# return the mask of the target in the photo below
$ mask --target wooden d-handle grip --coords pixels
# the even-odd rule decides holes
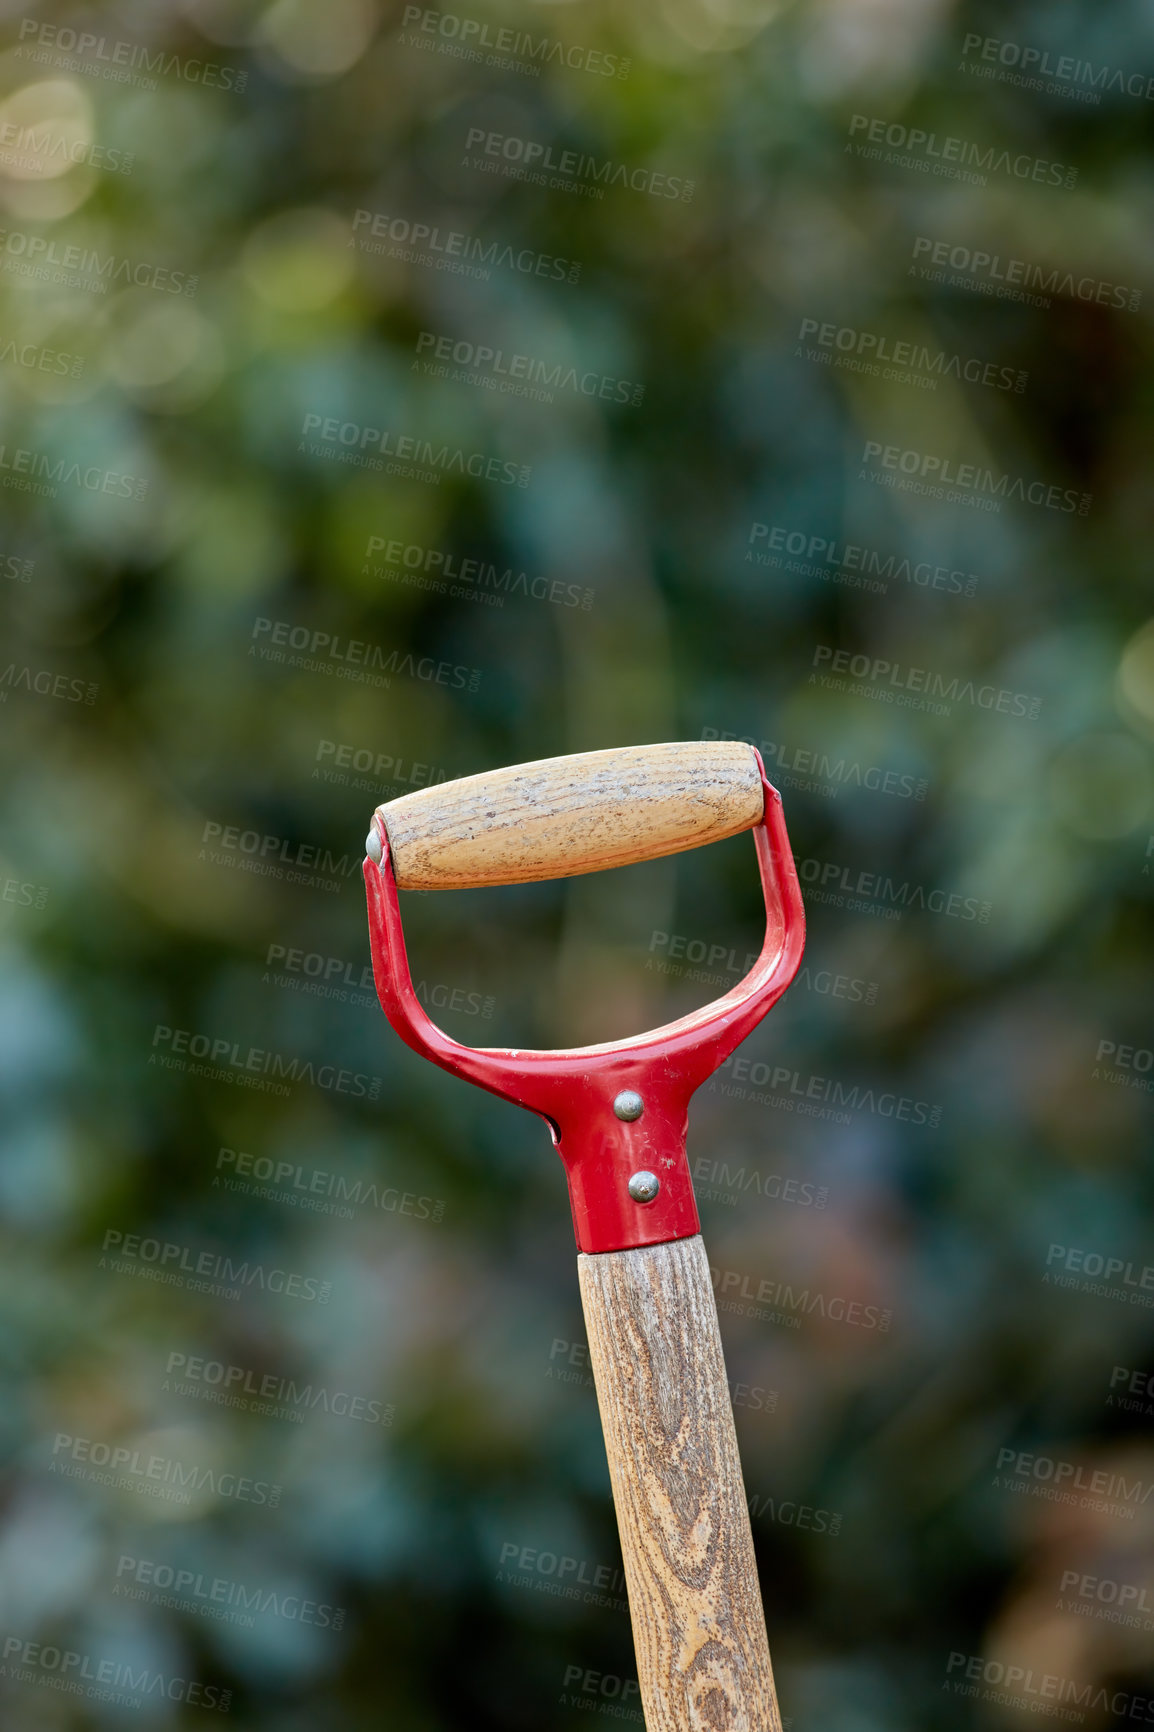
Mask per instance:
[[[532,762],[456,780],[408,794],[377,808],[387,830],[396,882],[401,889],[467,888],[577,875],[667,855],[731,836],[761,822],[764,799],[758,764],[751,747],[741,742],[679,742],[589,752]]]
[[[646,1732],[782,1732],[709,1269],[700,1236],[639,1248],[578,1257],[579,1279],[627,1580]]]

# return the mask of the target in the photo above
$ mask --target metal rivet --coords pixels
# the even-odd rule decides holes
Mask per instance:
[[[644,1109],[644,1103],[640,1094],[633,1090],[623,1090],[614,1098],[613,1107],[615,1115],[621,1120],[629,1122],[637,1120],[641,1116]]]
[[[653,1172],[642,1170],[633,1174],[628,1183],[628,1191],[633,1200],[640,1203],[649,1203],[655,1199],[660,1189],[660,1181]]]
[[[367,836],[365,845],[366,853],[370,859],[379,864],[382,858],[382,846],[379,834],[375,826]]]

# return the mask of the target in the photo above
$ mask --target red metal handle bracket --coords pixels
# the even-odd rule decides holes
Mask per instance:
[[[698,1233],[699,1223],[686,1154],[688,1099],[768,1012],[796,975],[804,945],[804,908],[778,793],[768,781],[757,755],[766,800],[762,820],[753,831],[767,915],[765,942],[755,967],[729,993],[681,1019],[630,1039],[569,1050],[475,1049],[452,1040],[429,1019],[413,991],[387,834],[381,818],[373,816],[382,851],[379,865],[367,857],[364,863],[374,975],[381,1006],[394,1030],[411,1048],[449,1071],[545,1118],[566,1169],[578,1247],[594,1253],[665,1242]],[[636,1201],[629,1191],[629,1178],[643,1170],[657,1175],[661,1186],[653,1201]],[[614,1111],[614,1100],[624,1091],[636,1091],[644,1105],[639,1118],[625,1122]]]

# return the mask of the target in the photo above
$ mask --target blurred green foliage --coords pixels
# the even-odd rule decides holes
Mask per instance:
[[[4,589],[0,1198],[4,1213],[3,1724],[26,1729],[220,1723],[267,1732],[585,1727],[640,1715],[606,1467],[586,1362],[563,1177],[542,1125],[421,1063],[392,1037],[372,996],[359,860],[372,807],[412,787],[508,762],[635,741],[739,735],[758,743],[780,788],[810,906],[807,971],[694,1108],[690,1129],[784,1713],[791,1728],[862,1732],[1024,1724],[1003,1674],[1076,1683],[1088,1729],[1150,1717],[1154,1580],[1150,1439],[1149,901],[1154,844],[1149,122],[1154,30],[1148,8],[758,0],[473,4],[457,14],[355,0],[189,0],[73,8],[5,6],[0,72],[0,588]],[[760,936],[752,849],[741,837],[696,855],[553,885],[404,899],[416,978],[443,1027],[470,1044],[566,1044],[652,1026],[732,985]],[[1134,1587],[1130,1615],[1078,1578]],[[188,1686],[132,1693],[124,1671]]]

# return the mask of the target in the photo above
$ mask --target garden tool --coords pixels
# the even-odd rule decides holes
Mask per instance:
[[[623,1555],[647,1732],[781,1732],[714,1297],[686,1156],[688,1099],[770,1009],[797,972],[804,943],[804,909],[780,804],[756,750],[740,742],[683,742],[596,751],[527,763],[422,789],[377,807],[366,846],[365,876],[375,980],[383,1010],[400,1038],[435,1064],[543,1117],[565,1167],[579,1252],[578,1275]],[[487,886],[576,875],[684,851],[752,828],[767,912],[766,937],[757,964],[731,992],[700,1010],[635,1038],[568,1050],[474,1049],[447,1037],[425,1014],[411,984],[397,891]]]

